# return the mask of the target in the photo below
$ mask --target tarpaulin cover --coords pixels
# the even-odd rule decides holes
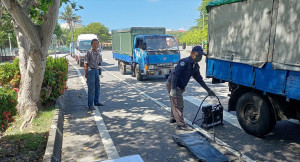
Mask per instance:
[[[300,71],[300,23],[299,19],[300,11],[300,5],[299,0],[279,0],[276,27],[276,32],[273,56],[272,65],[273,63],[273,68],[277,69],[297,71]]]
[[[272,62],[273,69],[297,71],[300,71],[300,23],[299,19],[300,11],[300,5],[299,0],[245,0],[238,3],[232,3],[228,5],[222,5],[211,8],[209,14],[208,43],[209,41],[208,52],[208,58],[247,64],[260,68],[268,62]],[[215,1],[210,4],[210,6],[219,4],[223,1]],[[227,3],[235,1],[238,2],[237,0],[228,0]]]
[[[209,12],[209,10],[211,7],[218,6],[222,5],[227,4],[238,2],[244,1],[242,0],[219,0],[217,1],[213,1],[209,2],[206,6],[207,12]]]
[[[261,67],[268,61],[269,43],[271,27],[271,15],[273,0],[248,0],[240,3],[233,3],[229,5],[224,5],[212,8],[209,14],[208,43],[209,41],[208,58],[217,59],[228,61],[248,64],[257,67]]]

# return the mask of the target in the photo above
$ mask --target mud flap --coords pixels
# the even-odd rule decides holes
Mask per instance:
[[[210,144],[204,136],[198,132],[191,132],[193,133],[180,134],[176,135],[176,134],[172,136],[173,140],[180,146],[183,146],[193,154],[197,159],[201,161],[212,162],[217,162],[215,161],[222,162],[227,162],[228,160],[229,159],[225,156],[214,147]]]

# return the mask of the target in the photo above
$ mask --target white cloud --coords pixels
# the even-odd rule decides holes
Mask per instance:
[[[177,30],[182,30],[186,31],[189,30],[185,27],[182,27]]]

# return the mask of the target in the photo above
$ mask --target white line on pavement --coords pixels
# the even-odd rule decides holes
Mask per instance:
[[[298,120],[292,119],[287,120],[292,123],[300,125],[300,121]]]
[[[239,124],[239,123],[236,116],[229,113],[225,111],[223,111],[223,119],[227,122],[242,130],[243,130]],[[188,101],[197,106],[201,106],[200,105],[202,101],[202,100],[197,98],[193,96],[184,96],[184,99]],[[204,104],[207,104],[205,101]]]
[[[106,127],[105,123],[99,110],[97,109],[96,109],[92,112],[94,112],[94,118],[96,122],[97,127],[106,152],[108,157],[108,159],[114,159],[119,158],[119,155],[115,146]],[[84,87],[86,94],[88,94],[88,90],[86,82],[84,78],[81,74],[77,67],[75,66],[70,62],[69,62],[76,70],[78,74],[78,75],[81,79],[82,84]]]
[[[166,110],[170,112],[171,110],[170,108],[156,99],[148,95],[144,92],[143,92],[125,81],[121,78],[115,75],[109,71],[102,67],[100,68],[106,71],[113,76],[118,79],[122,82],[126,84],[130,87],[134,89],[138,92],[154,102]],[[203,134],[208,138],[212,140],[214,140],[214,139],[213,135],[212,135],[203,129],[196,125],[192,125],[192,122],[185,118],[184,119],[186,122],[187,123],[192,126],[198,131]],[[239,152],[233,149],[231,149],[229,145],[217,138],[215,138],[216,142],[222,145],[227,146],[226,149],[231,152],[238,157],[240,157],[240,154]],[[253,160],[247,156],[243,154],[241,156],[242,157],[244,161],[249,162],[253,162]],[[200,103],[199,104],[200,106]]]

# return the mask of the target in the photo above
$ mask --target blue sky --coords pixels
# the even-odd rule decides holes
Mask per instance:
[[[87,25],[93,22],[99,22],[103,24],[111,30],[116,29],[131,27],[164,27],[167,29],[171,29],[175,30],[182,29],[188,30],[192,26],[196,25],[195,21],[199,16],[199,11],[196,9],[201,5],[201,0],[72,0],[79,5],[83,6],[85,10],[76,11],[75,14],[82,16],[82,25]],[[64,11],[65,6],[60,7],[60,13]],[[63,23],[60,19],[59,24]]]

